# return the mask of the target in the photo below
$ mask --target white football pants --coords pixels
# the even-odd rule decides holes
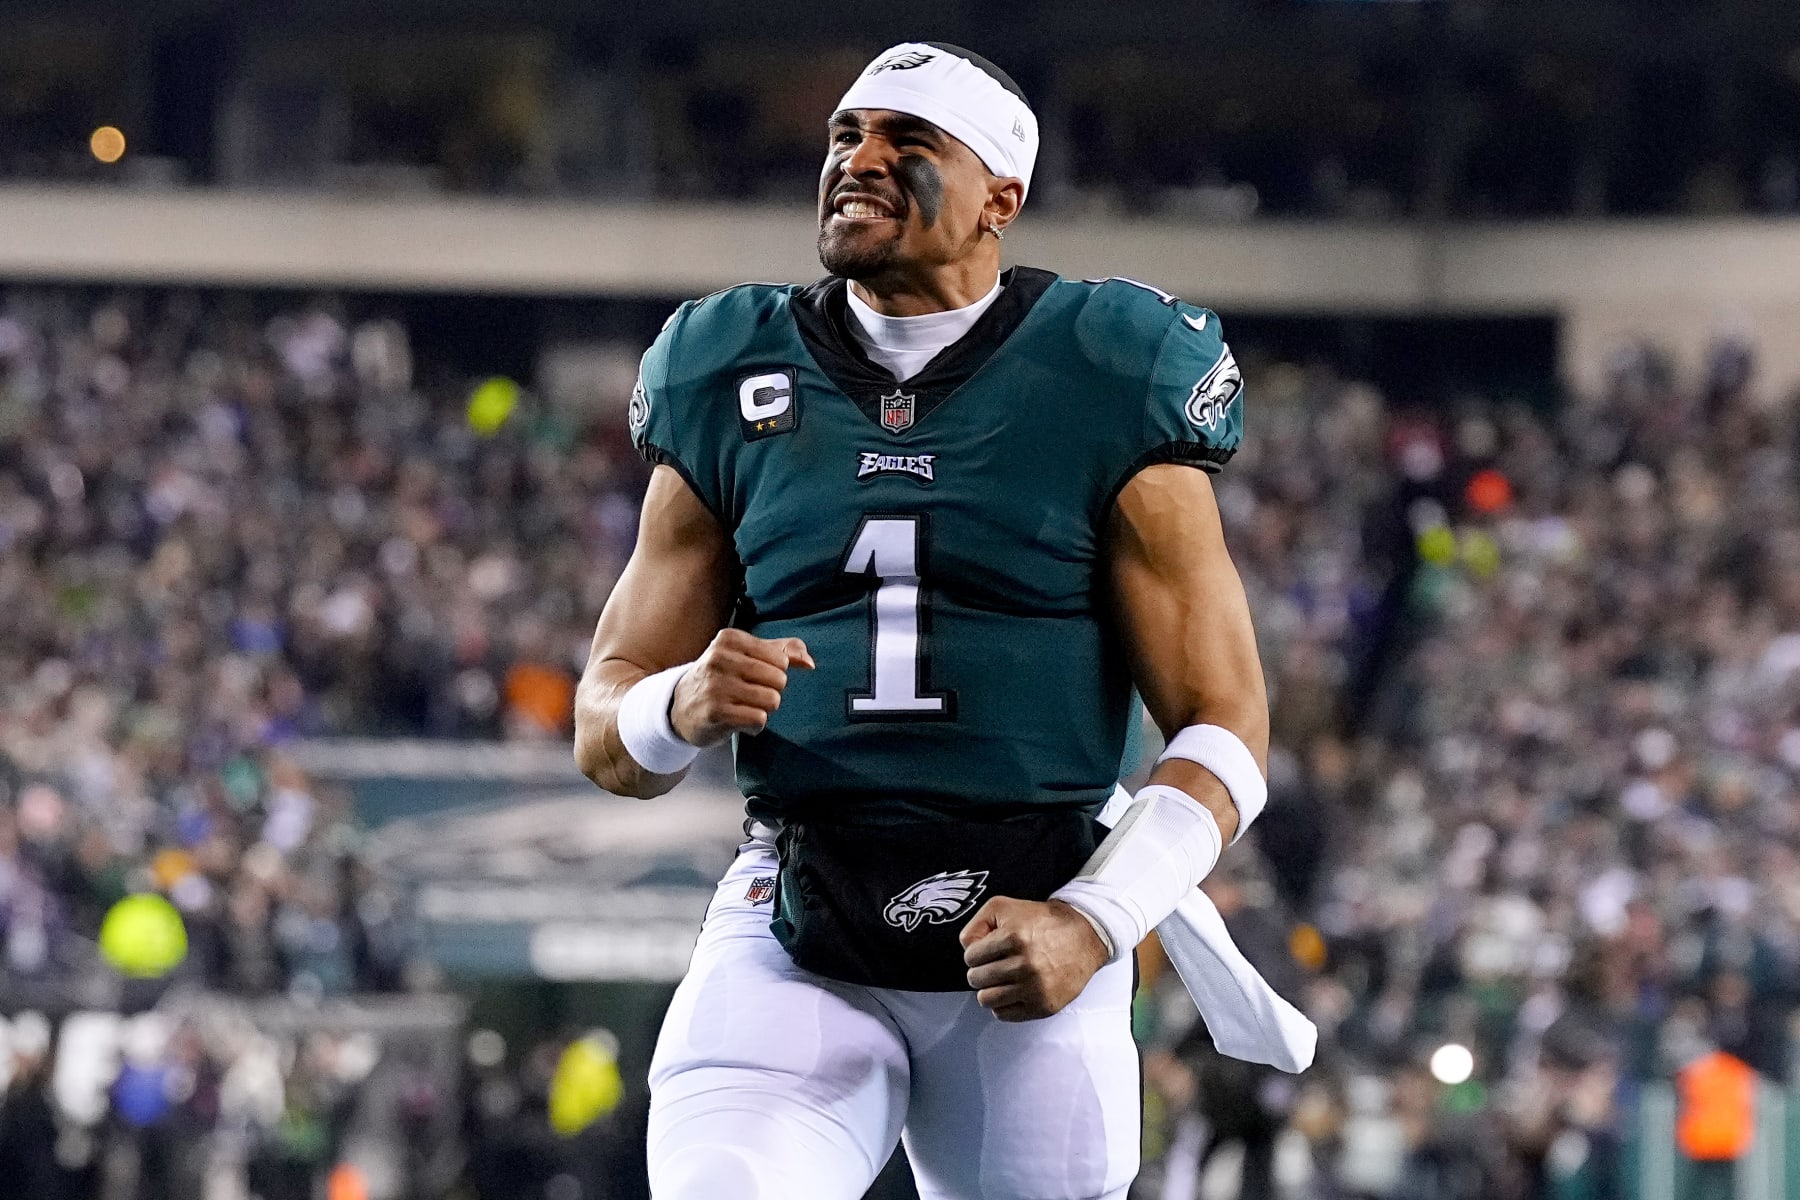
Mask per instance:
[[[757,840],[745,845],[716,891],[690,966],[666,1016],[650,1070],[649,1173],[654,1200],[859,1200],[903,1136],[922,1200],[1123,1200],[1139,1165],[1140,1067],[1129,1024],[1133,977],[1130,959],[1104,967],[1072,1004],[1049,1019],[1013,1024],[999,1021],[968,992],[936,993],[873,988],[832,981],[796,967],[768,929],[772,904],[747,899],[753,880],[777,873],[774,846]]]

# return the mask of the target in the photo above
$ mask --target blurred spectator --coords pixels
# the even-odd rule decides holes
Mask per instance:
[[[1157,1064],[1157,1079],[1177,1109],[1186,1110],[1192,1118],[1193,1160],[1166,1166],[1165,1197],[1172,1187],[1194,1187],[1222,1148],[1235,1145],[1241,1153],[1239,1195],[1243,1200],[1275,1200],[1275,1155],[1278,1138],[1289,1122],[1298,1090],[1296,1079],[1270,1067],[1240,1061],[1218,1053],[1203,1023],[1197,1020],[1174,1047],[1173,1060]],[[1291,1000],[1299,1000],[1300,972],[1289,949],[1284,923],[1274,905],[1250,903],[1248,895],[1268,889],[1227,868],[1208,880],[1205,890],[1216,904],[1235,942],[1270,983]],[[1191,1169],[1194,1181],[1177,1178]]]
[[[0,1088],[0,1177],[19,1189],[20,1196],[57,1197],[59,1179],[54,1156],[57,1133],[49,1088],[51,1064],[49,1026],[40,1016],[34,1021],[23,1017],[12,1022],[0,1054],[0,1076],[6,1080]]]

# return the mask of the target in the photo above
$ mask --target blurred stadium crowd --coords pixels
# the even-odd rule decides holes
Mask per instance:
[[[183,913],[190,951],[174,982],[249,997],[281,995],[301,1001],[422,987],[393,894],[360,863],[345,793],[311,783],[282,751],[294,738],[323,731],[543,738],[566,734],[573,680],[599,607],[631,544],[642,476],[621,429],[563,430],[546,422],[483,440],[464,422],[466,389],[415,385],[405,331],[389,321],[348,327],[325,305],[262,321],[194,297],[102,299],[44,290],[12,295],[0,312],[0,695],[0,1012],[145,1005],[168,983],[121,980],[95,950],[102,915],[126,892],[159,891]],[[51,1113],[32,1098],[37,1025],[27,1020],[0,1125],[0,1166],[21,1154],[68,1188],[30,1195],[90,1195],[102,1157],[40,1135]],[[290,1042],[261,1127],[277,1159],[294,1159],[293,1139],[324,1136],[304,1045]],[[158,1048],[191,1088],[196,1062],[225,1071],[243,1049],[191,1029]],[[158,1112],[190,1133],[243,1131],[211,1094]],[[312,1170],[329,1164],[322,1140],[299,1156],[301,1181],[263,1195],[310,1195]],[[70,1147],[68,1172],[49,1164],[51,1146]],[[85,1125],[61,1106],[58,1124]]]
[[[1221,499],[1267,644],[1279,748],[1271,768],[1277,810],[1323,834],[1330,856],[1308,887],[1279,889],[1308,924],[1287,948],[1323,968],[1303,987],[1324,1035],[1323,1068],[1293,1088],[1267,1072],[1235,1070],[1187,1042],[1188,1064],[1162,1063],[1176,1096],[1191,1094],[1193,1070],[1216,1085],[1202,1106],[1251,1144],[1290,1121],[1350,1192],[1424,1197],[1540,1195],[1552,1174],[1616,1195],[1638,1087],[1720,1047],[1774,1081],[1792,1081],[1800,984],[1800,893],[1794,889],[1800,794],[1800,422],[1794,398],[1757,389],[1750,346],[1723,336],[1702,379],[1684,379],[1647,347],[1622,351],[1605,395],[1572,398],[1558,415],[1472,402],[1432,422],[1389,413],[1356,388],[1310,395],[1286,418],[1277,372],[1262,377],[1249,469],[1221,477]],[[1330,653],[1333,616],[1356,610],[1355,569],[1381,558],[1354,527],[1392,479],[1414,542],[1387,682],[1368,708],[1337,711],[1291,677],[1321,649],[1353,705],[1356,681]],[[1473,1048],[1477,1073],[1445,1096],[1424,1068],[1429,1050],[1444,1042]],[[1263,840],[1271,880],[1294,879],[1284,828]],[[1324,614],[1317,641],[1284,636]],[[1242,903],[1243,883],[1225,881],[1226,909]],[[1308,436],[1287,443],[1285,428],[1312,425]]]
[[[1140,1014],[1151,1094],[1146,1196],[1194,1168],[1196,1128],[1242,1143],[1245,1180],[1273,1171],[1327,1196],[1524,1197],[1581,1170],[1612,1196],[1637,1089],[1715,1044],[1788,1081],[1800,980],[1800,431],[1794,400],[1758,389],[1750,347],[1724,337],[1702,378],[1685,378],[1646,347],[1622,352],[1608,390],[1550,412],[1483,398],[1414,411],[1328,369],[1247,361],[1251,437],[1217,483],[1226,527],[1256,615],[1274,707],[1273,800],[1257,839],[1212,885],[1242,943],[1322,1026],[1320,1066],[1298,1081],[1217,1059],[1168,974],[1148,970]],[[643,481],[610,396],[584,421],[502,393],[414,357],[406,327],[392,319],[352,321],[329,299],[266,314],[240,297],[17,289],[0,306],[0,1011],[143,1004],[184,989],[300,999],[439,986],[415,959],[395,897],[361,865],[346,797],[309,781],[282,750],[315,732],[559,739],[594,618],[630,550]],[[310,1113],[302,1178],[323,1177],[348,1126],[324,1118],[370,1071],[366,1052],[334,1076],[299,1042],[275,1056],[278,1103],[230,1109],[227,1065],[191,1034],[167,1033],[148,1058],[179,1100],[134,1124],[129,1070],[86,1117],[53,1103],[44,1031],[16,1020],[0,1132],[0,1167],[101,1133],[141,1149],[152,1127],[172,1146],[243,1136],[286,1137]],[[472,1158],[446,1175],[464,1195],[515,1195],[478,1120],[485,1102],[542,1161],[546,1200],[639,1195],[619,1125],[595,1169],[559,1167],[545,1105],[553,1046],[475,1063],[385,1091],[387,1137],[406,1142],[406,1114],[464,1104]],[[173,986],[119,981],[94,951],[100,915],[123,893],[160,891],[185,915],[192,949]],[[1445,1091],[1422,1064],[1445,1041],[1472,1049],[1474,1077]],[[141,1172],[107,1176],[110,1200],[165,1195]],[[108,1162],[104,1136],[78,1162]]]

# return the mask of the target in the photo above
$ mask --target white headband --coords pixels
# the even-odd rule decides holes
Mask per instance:
[[[908,114],[933,123],[968,146],[993,175],[1020,179],[1028,193],[1039,144],[1039,123],[1027,104],[981,66],[949,50],[924,43],[901,43],[878,55],[841,98],[836,110],[883,109]]]

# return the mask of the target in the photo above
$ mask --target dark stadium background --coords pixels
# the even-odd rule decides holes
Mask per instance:
[[[823,118],[857,67],[888,43],[921,36],[975,47],[1019,78],[1046,131],[1015,260],[1141,276],[1219,310],[1248,381],[1247,449],[1218,481],[1228,534],[1254,604],[1275,706],[1271,810],[1213,886],[1241,944],[1322,1027],[1319,1063],[1298,1081],[1218,1060],[1153,949],[1136,1013],[1147,1083],[1142,1197],[1246,1196],[1267,1151],[1280,1196],[1596,1200],[1799,1195],[1800,795],[1800,8],[1787,0],[1245,0],[855,5],[336,2],[0,3],[0,1194],[49,1200],[641,1198],[645,1067],[656,1028],[736,829],[728,766],[715,755],[665,801],[613,801],[572,770],[567,697],[595,617],[629,549],[646,470],[630,453],[623,421],[635,360],[676,302],[745,277],[805,278]],[[1737,1157],[1697,1162],[1684,1123],[1710,1050],[1755,1069],[1754,1138]],[[161,896],[181,915],[189,949],[173,969],[125,975],[101,928],[122,897]],[[898,1163],[874,1194],[911,1194]],[[1229,1145],[1200,1170],[1209,1130]]]

